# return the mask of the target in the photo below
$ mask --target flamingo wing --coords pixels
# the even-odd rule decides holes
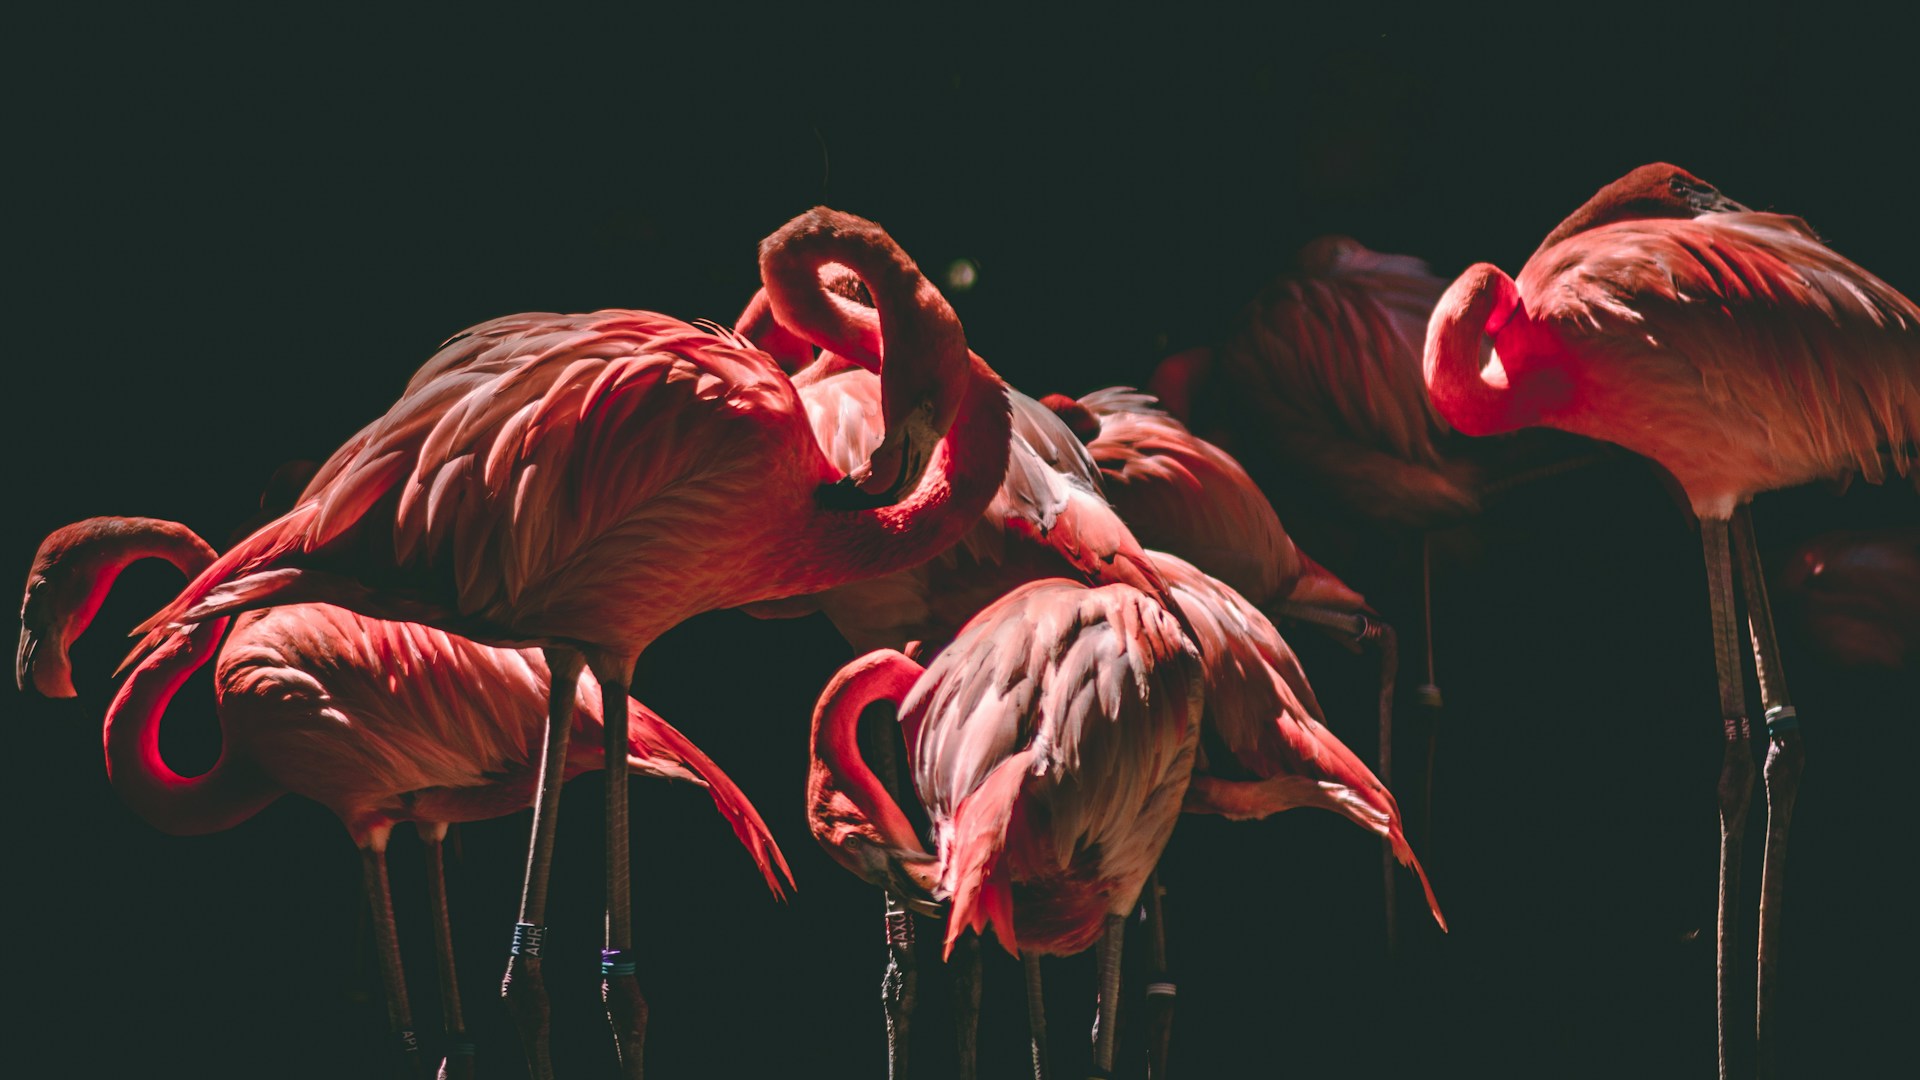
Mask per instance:
[[[1564,407],[1569,430],[1581,430],[1583,410],[1626,416],[1629,430],[1602,434],[1636,450],[1634,427],[1651,439],[1679,443],[1666,403],[1685,405],[1730,427],[1755,432],[1767,443],[1758,470],[1778,473],[1761,486],[1776,486],[1857,468],[1877,483],[1885,475],[1884,453],[1898,473],[1908,473],[1920,438],[1920,306],[1825,245],[1800,218],[1766,213],[1710,213],[1695,218],[1622,221],[1578,233],[1531,259],[1518,282],[1530,325],[1523,333],[1545,336],[1549,354],[1580,356],[1589,395]],[[1708,432],[1695,440],[1710,457],[1713,444],[1751,442],[1730,433]],[[1638,407],[1619,407],[1608,394],[1608,383],[1642,400]],[[1694,472],[1690,464],[1649,452],[1678,474]],[[1502,348],[1498,352],[1521,363],[1527,350]]]
[[[1177,622],[1158,604],[1126,585],[1093,589],[1061,578],[1025,584],[979,614],[935,661],[901,704],[903,724],[915,731],[914,786],[933,820],[943,889],[954,899],[952,932],[993,922],[1003,942],[1015,948],[1014,929],[1002,919],[1011,883],[1023,883],[1031,896],[1051,897],[1022,915],[1050,928],[1036,931],[1048,943],[1070,923],[1078,946],[1050,945],[1071,952],[1097,934],[1101,915],[1115,903],[1130,904],[1171,832],[1173,816],[1191,773],[1201,700],[1198,663]]]
[[[585,315],[520,314],[481,325],[449,343],[415,378],[397,404],[324,464],[301,504],[230,551],[148,625],[191,620],[262,599],[336,599],[302,594],[301,572],[340,558],[364,568],[398,567],[382,591],[420,597],[425,607],[376,612],[403,618],[428,616],[488,640],[487,627],[512,625],[517,643],[567,639],[683,591],[647,578],[648,550],[683,545],[724,502],[752,499],[777,467],[797,470],[793,490],[832,478],[818,452],[780,453],[812,442],[790,384],[767,357],[726,338],[650,312],[608,311]],[[746,578],[724,555],[725,545],[713,545],[708,566],[660,559],[661,572]],[[619,566],[620,590],[577,569],[592,565]],[[213,596],[214,587],[236,577],[242,579]],[[350,598],[375,607],[363,589]]]

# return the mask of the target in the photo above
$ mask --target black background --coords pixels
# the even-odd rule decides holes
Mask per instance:
[[[438,22],[326,9],[199,16],[91,11],[16,25],[9,37],[8,564],[22,574],[41,535],[101,512],[173,517],[221,544],[282,460],[321,457],[385,406],[438,343],[467,324],[510,311],[635,306],[728,322],[756,285],[755,241],[818,201],[876,218],[930,271],[974,259],[979,284],[953,298],[975,349],[1031,394],[1140,381],[1160,354],[1221,335],[1238,306],[1308,238],[1335,229],[1452,272],[1483,258],[1515,271],[1543,234],[1599,186],[1642,162],[1675,160],[1752,206],[1804,214],[1838,248],[1910,295],[1920,292],[1911,27],[1828,5],[1546,13],[1447,6],[1444,21],[1389,11],[1056,15],[839,9],[827,15],[477,19],[448,6]],[[1374,843],[1333,816],[1304,812],[1252,825],[1186,820],[1166,859],[1180,1000],[1175,1063],[1182,1077],[1273,1074],[1704,1075],[1712,1068],[1715,700],[1697,540],[1648,472],[1623,463],[1550,485],[1441,543],[1436,618],[1449,711],[1436,792],[1440,833],[1422,848],[1455,928],[1446,938],[1408,912],[1400,961],[1382,957]],[[326,811],[288,799],[225,835],[164,838],[133,817],[105,784],[97,726],[125,629],[178,586],[167,567],[137,566],[76,653],[78,703],[8,698],[12,808],[9,1054],[56,1061],[56,1075],[356,1076],[384,1068],[379,994],[351,844]],[[881,1075],[878,898],[815,851],[800,817],[806,711],[846,649],[822,621],[768,624],[725,612],[692,621],[643,657],[635,691],[698,740],[755,797],[795,865],[800,893],[773,904],[698,791],[635,782],[637,904],[655,1076]],[[1904,908],[1915,709],[1909,684],[1821,668],[1785,627],[1811,762],[1796,822],[1784,991],[1787,1063],[1808,1074],[1883,1068],[1910,1039],[1912,920]],[[586,777],[567,791],[551,913],[560,1066],[572,1077],[611,1072],[595,1000],[600,786]],[[487,1077],[519,1075],[516,1045],[492,994],[514,908],[526,815],[465,827],[452,879],[467,995]],[[1825,524],[1916,517],[1910,492],[1765,496],[1756,509],[1770,560]],[[1410,632],[1419,618],[1404,544],[1308,547]],[[419,848],[397,837],[393,872],[420,1028],[438,1049]],[[1366,665],[1329,646],[1300,642],[1337,731],[1367,754]],[[995,955],[987,968],[986,1075],[1022,1067],[1018,967]],[[1090,958],[1049,962],[1057,1064],[1070,1076],[1091,1002]],[[163,745],[185,772],[211,762],[217,740],[205,672],[178,697]],[[919,1057],[934,1077],[949,1069],[943,988],[928,956]]]

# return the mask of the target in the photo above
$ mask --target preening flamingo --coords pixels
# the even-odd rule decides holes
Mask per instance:
[[[243,540],[149,622],[148,650],[180,626],[256,607],[320,600],[380,617],[421,622],[492,644],[543,647],[555,676],[550,714],[565,720],[582,663],[598,678],[605,699],[624,698],[636,657],[659,634],[698,612],[808,592],[910,566],[952,543],[979,515],[1005,473],[1008,425],[1003,383],[968,351],[958,319],[906,254],[874,223],[822,208],[794,218],[760,245],[762,278],[779,321],[814,344],[851,351],[856,328],[844,302],[819,288],[818,267],[833,262],[858,273],[877,303],[885,435],[868,460],[845,477],[824,458],[791,383],[772,358],[731,336],[642,311],[507,316],[453,339],[416,374],[395,406],[327,460],[295,509]],[[521,917],[504,988],[537,1075],[551,1075],[539,953],[560,764],[565,761],[569,724],[550,722]],[[640,1075],[646,1011],[634,980],[623,754],[608,754],[608,914],[604,994],[626,1073]]]
[[[947,949],[965,929],[990,930],[1027,966],[1036,1076],[1046,1069],[1045,1022],[1040,1006],[1038,956],[1076,953],[1100,939],[1100,999],[1093,1064],[1104,1076],[1112,1073],[1122,928],[1170,835],[1193,769],[1202,700],[1201,669],[1179,623],[1158,603],[1125,584],[1096,588],[1058,579],[1027,583],[984,609],[927,668],[890,649],[869,653],[842,669],[827,686],[814,713],[808,810],[811,829],[828,853],[862,878],[925,903],[948,904]],[[910,752],[915,790],[931,821],[932,855],[859,752],[855,729],[863,708],[878,701],[894,702]]]
[[[413,821],[426,843],[449,1053],[442,1075],[471,1075],[472,1058],[455,980],[440,847],[449,823],[497,817],[531,805],[549,677],[539,651],[490,649],[427,627],[374,620],[334,607],[309,603],[240,615],[220,652],[214,679],[224,746],[216,764],[202,776],[179,776],[161,758],[159,726],[175,692],[213,653],[229,620],[218,618],[171,637],[137,666],[116,694],[105,720],[106,765],[113,786],[136,813],[160,830],[185,836],[232,828],[286,793],[304,795],[335,812],[360,850],[393,1033],[405,1052],[417,1050],[389,895],[385,852],[393,825]],[[214,551],[182,524],[144,518],[94,518],[58,529],[41,544],[27,582],[16,668],[17,684],[51,697],[74,697],[68,648],[87,628],[122,569],[143,558],[163,558],[191,577],[215,561]],[[778,897],[792,880],[784,859],[746,795],[690,741],[643,705],[628,701],[624,757],[632,770],[704,785]],[[587,680],[575,696],[569,726],[587,737],[604,727],[599,688]],[[602,743],[591,738],[570,748],[560,775],[567,778],[602,767]]]
[[[1436,306],[1426,340],[1424,373],[1434,404],[1457,430],[1483,436],[1537,424],[1609,441],[1656,461],[1675,478],[1701,523],[1726,742],[1720,786],[1722,833],[1718,934],[1720,1071],[1725,1077],[1733,1020],[1727,987],[1732,916],[1752,770],[1747,708],[1736,637],[1732,527],[1768,730],[1765,772],[1768,819],[1759,926],[1759,983],[1756,1024],[1761,1070],[1772,1072],[1772,1010],[1786,834],[1803,759],[1797,719],[1787,696],[1747,504],[1759,492],[1860,471],[1871,481],[1910,471],[1920,436],[1920,306],[1826,246],[1799,217],[1749,211],[1681,168],[1654,163],[1605,187],[1548,235],[1515,280],[1487,263],[1466,269]]]
[[[748,608],[762,616],[793,616],[821,610],[856,649],[939,650],[975,615],[1019,585],[1047,577],[1066,577],[1091,585],[1127,583],[1167,605],[1171,603],[1144,550],[1101,495],[1099,473],[1079,439],[1046,407],[1017,391],[1008,390],[1012,424],[1006,477],[983,514],[956,544],[919,566],[803,597]],[[837,467],[854,468],[877,445],[882,433],[882,388],[871,372],[831,352],[818,357],[777,323],[764,292],[749,303],[735,327],[789,367],[820,444]],[[892,1076],[906,1075],[907,1033],[915,993],[913,923],[890,891],[887,902],[888,968],[883,980]],[[964,1076],[971,1070],[979,990],[977,942],[964,938],[955,961],[958,1047]],[[864,297],[843,274],[825,271],[822,286],[845,301],[870,332],[859,348],[871,350],[876,327]],[[877,762],[882,778],[892,778],[888,761]]]

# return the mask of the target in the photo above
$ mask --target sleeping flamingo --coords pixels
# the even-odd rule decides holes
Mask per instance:
[[[293,510],[244,539],[150,621],[138,656],[189,624],[258,607],[319,600],[376,616],[424,623],[494,645],[541,646],[555,675],[550,715],[566,718],[583,663],[609,699],[624,698],[636,658],[653,639],[695,613],[816,590],[913,565],[952,543],[977,518],[1005,472],[1008,426],[1003,383],[968,351],[957,317],[905,253],[874,223],[819,207],[789,222],[760,245],[761,276],[780,321],[808,340],[853,356],[880,371],[887,431],[869,460],[845,476],[822,456],[791,382],[771,358],[732,336],[645,311],[516,315],[474,327],[448,344],[416,374],[395,406],[333,454]],[[551,1075],[546,1001],[539,956],[558,782],[571,725],[549,723],[522,909],[504,989],[536,1075]],[[634,978],[623,753],[607,757],[608,918],[603,991],[626,1075],[641,1075],[646,1010]],[[817,268],[833,262],[858,273],[878,304],[879,349],[860,351],[845,302],[819,288]]]
[[[1733,1021],[1727,989],[1729,937],[1752,770],[1750,739],[1737,645],[1729,525],[1735,538],[1767,726],[1767,852],[1762,872],[1756,1029],[1762,1073],[1773,1071],[1772,1011],[1786,835],[1803,758],[1796,716],[1787,696],[1747,504],[1759,492],[1860,471],[1874,482],[1910,471],[1920,435],[1920,306],[1824,245],[1800,218],[1750,211],[1679,167],[1654,163],[1605,187],[1546,237],[1515,280],[1488,264],[1471,266],[1450,286],[1434,313],[1425,345],[1425,379],[1435,405],[1457,430],[1481,436],[1537,424],[1612,442],[1658,463],[1677,481],[1702,526],[1725,738],[1720,788],[1722,831],[1718,940],[1720,1066],[1724,1077]]]
[[[472,1058],[454,976],[440,846],[450,823],[502,816],[530,805],[549,671],[538,651],[490,649],[419,625],[380,622],[326,605],[296,605],[242,615],[219,653],[215,682],[224,749],[211,771],[191,778],[174,773],[160,756],[160,720],[177,690],[213,653],[228,620],[217,619],[175,636],[136,667],[113,700],[105,725],[106,766],[114,788],[139,815],[161,831],[186,836],[232,828],[286,793],[305,795],[334,811],[361,851],[392,1030],[404,1051],[417,1052],[389,893],[385,852],[393,825],[413,821],[426,844],[449,1053],[441,1075],[471,1076]],[[143,558],[162,558],[191,576],[215,561],[214,551],[182,524],[144,518],[94,518],[58,529],[42,543],[27,582],[16,668],[17,684],[51,697],[73,697],[68,646],[85,631],[123,568]],[[625,736],[628,765],[644,774],[688,780],[706,787],[778,897],[792,880],[784,859],[748,798],[696,746],[643,705],[629,701]],[[590,736],[604,727],[599,689],[588,681],[577,694],[569,725]],[[602,745],[591,739],[570,749],[562,777],[602,768]]]
[[[924,912],[947,906],[946,949],[967,929],[993,932],[1027,967],[1035,1076],[1046,1072],[1045,1022],[1039,992],[1039,956],[1073,954],[1100,940],[1100,998],[1093,1063],[1101,1075],[1112,1075],[1122,928],[1173,829],[1193,768],[1202,702],[1201,667],[1178,622],[1160,605],[1126,584],[1090,588],[1078,582],[1046,578],[1023,585],[987,607],[925,668],[897,651],[877,650],[844,667],[827,686],[814,713],[808,814],[812,832],[828,853],[858,876],[906,897]],[[910,754],[915,790],[931,821],[932,855],[858,749],[857,722],[866,705],[894,702]]]

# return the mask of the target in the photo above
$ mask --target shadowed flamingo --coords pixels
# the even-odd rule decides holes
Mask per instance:
[[[1731,520],[1770,741],[1765,767],[1769,838],[1762,873],[1756,1025],[1762,1073],[1772,1072],[1772,1003],[1786,834],[1803,759],[1798,724],[1784,684],[1747,504],[1759,492],[1860,471],[1873,481],[1910,470],[1920,432],[1920,307],[1829,248],[1797,217],[1751,212],[1675,165],[1654,163],[1605,187],[1548,235],[1515,280],[1488,264],[1471,266],[1450,286],[1434,313],[1426,341],[1425,379],[1436,408],[1465,435],[1488,435],[1536,424],[1610,441],[1653,460],[1674,476],[1701,523],[1726,742],[1721,782],[1722,850],[1718,935],[1721,1073],[1725,1076],[1732,1017],[1727,988],[1731,911],[1752,772],[1750,737],[1736,636]]]
[[[964,930],[991,931],[1027,966],[1035,1075],[1046,1073],[1046,1042],[1037,957],[1077,953],[1100,939],[1100,1005],[1095,1037],[1094,1068],[1111,1076],[1123,926],[1173,829],[1193,768],[1202,699],[1201,667],[1179,625],[1165,608],[1127,585],[1093,587],[1058,579],[1026,583],[983,610],[927,668],[890,649],[867,654],[841,670],[822,694],[813,723],[808,819],[815,836],[832,857],[864,879],[927,905],[948,905],[947,950]],[[915,792],[929,815],[934,855],[929,855],[900,807],[860,755],[855,730],[863,708],[881,700],[895,703],[912,764]]]
[[[1920,667],[1920,528],[1892,528],[1883,530],[1834,532],[1816,537],[1795,550],[1775,577],[1781,591],[1780,606],[1804,626],[1809,645],[1830,661],[1846,668],[1898,671]]]
[[[968,351],[958,319],[905,253],[872,222],[821,208],[794,219],[760,245],[762,278],[779,321],[815,344],[855,352],[852,305],[820,288],[818,267],[836,262],[859,275],[877,302],[880,348],[858,355],[879,369],[887,431],[869,459],[845,477],[822,456],[791,383],[771,358],[734,337],[647,312],[511,316],[475,327],[448,344],[416,374],[397,404],[326,461],[296,508],[240,543],[148,623],[150,649],[176,626],[261,606],[322,600],[375,616],[421,622],[492,644],[545,647],[554,674],[552,716],[569,716],[577,671],[584,662],[607,698],[624,697],[636,656],[661,633],[698,612],[807,592],[913,565],[953,542],[989,501],[1005,470],[1008,433],[1003,383]],[[552,839],[554,799],[570,725],[550,723],[520,922],[504,988],[537,1076],[551,1075],[546,1005],[538,953]],[[640,1075],[646,1013],[633,972],[623,755],[608,755],[608,914],[604,996],[626,1074]]]
[[[113,786],[134,811],[160,831],[187,836],[232,828],[286,793],[304,795],[334,811],[360,849],[393,1032],[405,1052],[417,1051],[389,895],[385,851],[394,824],[413,821],[425,841],[449,1053],[442,1076],[471,1076],[472,1059],[454,974],[440,847],[449,823],[503,816],[531,805],[549,672],[538,650],[495,650],[418,625],[382,622],[324,605],[295,605],[242,615],[220,652],[214,679],[224,745],[212,769],[194,778],[176,774],[161,758],[159,727],[178,687],[212,655],[229,620],[215,619],[170,639],[137,666],[111,702],[105,726],[106,764]],[[89,625],[122,569],[143,558],[162,558],[191,576],[215,561],[214,551],[183,525],[150,518],[94,518],[58,529],[41,544],[27,582],[15,680],[49,697],[74,697],[67,650]],[[784,859],[748,798],[696,746],[643,705],[629,701],[625,735],[628,766],[644,774],[688,780],[705,786],[778,897],[792,880]],[[591,737],[604,728],[598,687],[588,680],[576,695],[570,726]],[[569,749],[562,778],[602,768],[602,742],[592,738]]]

